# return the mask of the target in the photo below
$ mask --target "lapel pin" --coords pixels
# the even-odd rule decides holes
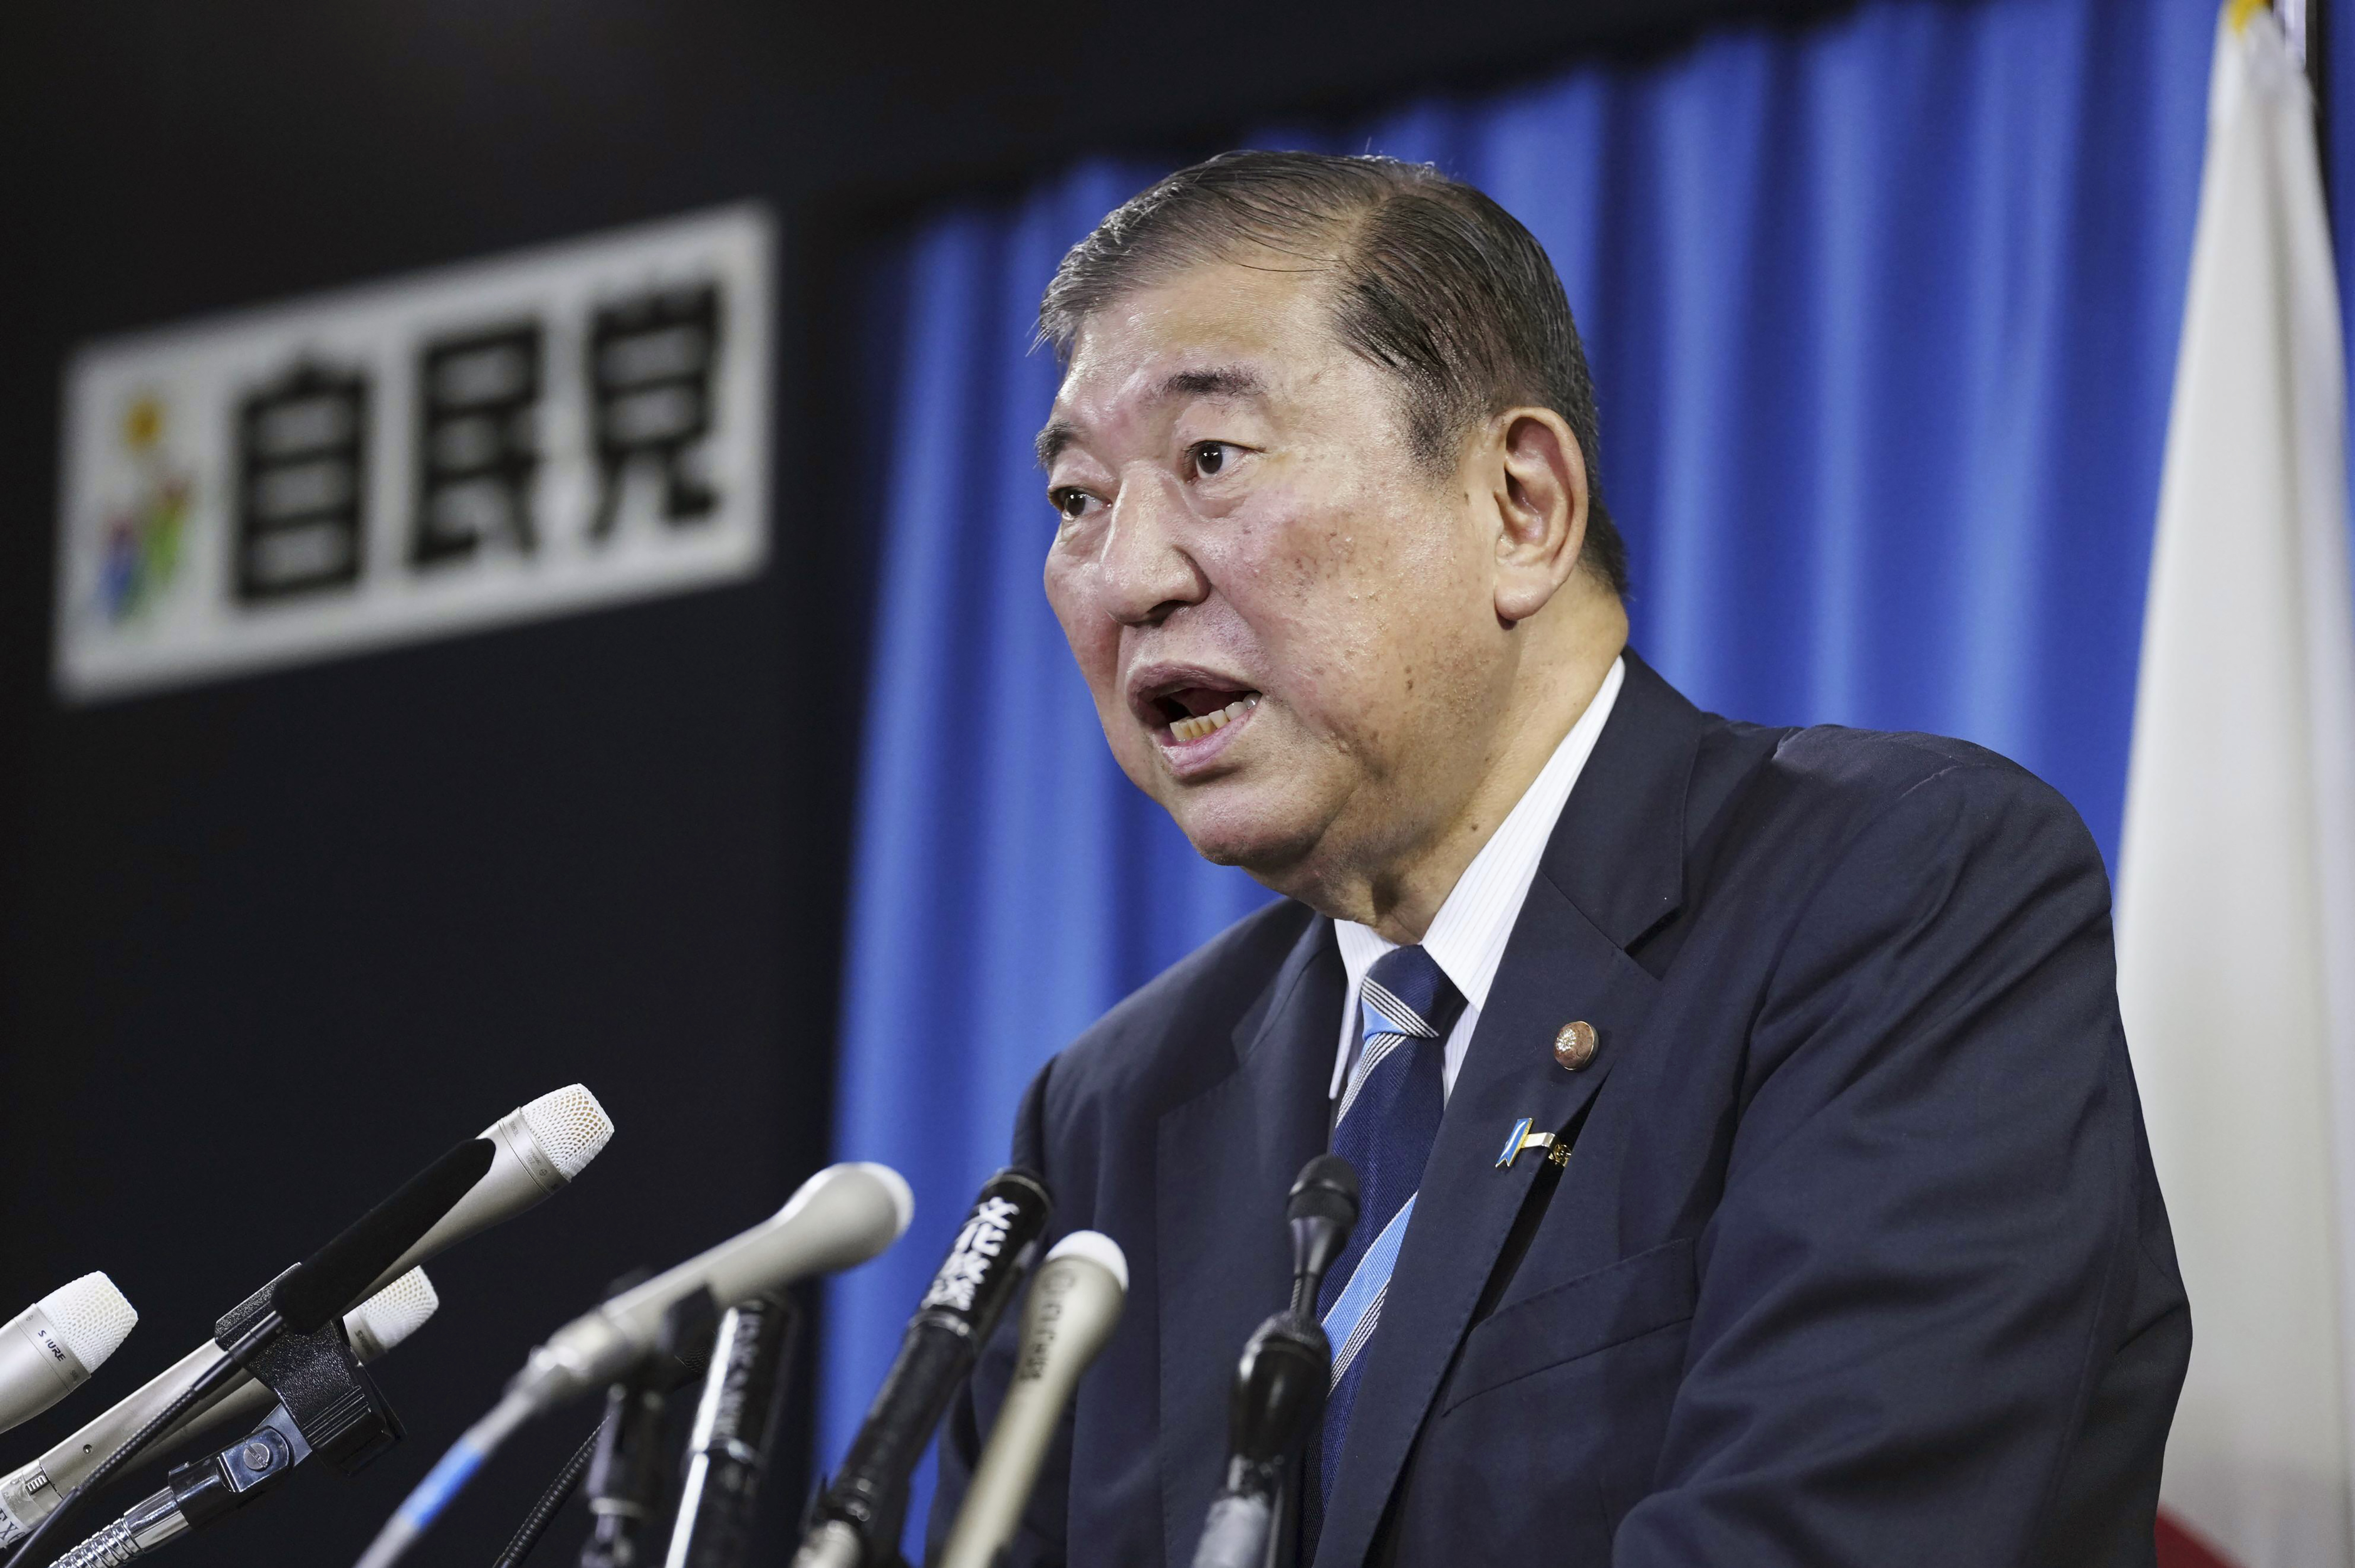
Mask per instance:
[[[1557,1164],[1566,1163],[1566,1146],[1560,1144],[1555,1134],[1549,1131],[1533,1131],[1533,1118],[1524,1117],[1515,1123],[1496,1161],[1497,1169],[1508,1169],[1512,1165],[1518,1153],[1526,1150],[1550,1150],[1548,1158]]]
[[[1564,1023],[1555,1035],[1552,1049],[1556,1063],[1566,1071],[1576,1072],[1589,1065],[1593,1058],[1597,1046],[1597,1033],[1591,1023],[1582,1019]]]

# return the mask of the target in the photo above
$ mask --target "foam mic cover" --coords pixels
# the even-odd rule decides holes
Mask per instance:
[[[455,1146],[280,1279],[271,1290],[271,1303],[293,1334],[311,1333],[337,1316],[460,1202],[490,1168],[496,1150],[488,1139],[476,1138]]]

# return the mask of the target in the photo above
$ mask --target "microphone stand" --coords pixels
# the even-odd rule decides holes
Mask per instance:
[[[1194,1568],[1281,1568],[1294,1550],[1298,1526],[1297,1499],[1305,1445],[1319,1425],[1330,1383],[1331,1351],[1315,1310],[1324,1277],[1344,1252],[1359,1213],[1359,1187],[1354,1171],[1344,1159],[1327,1153],[1305,1166],[1288,1196],[1287,1213],[1295,1265],[1289,1305],[1263,1322],[1244,1349],[1231,1392],[1229,1455],[1224,1489],[1213,1499],[1192,1561]]]
[[[646,1559],[641,1537],[658,1506],[662,1489],[662,1436],[669,1393],[677,1381],[677,1366],[694,1340],[709,1331],[717,1313],[709,1289],[698,1289],[681,1298],[665,1313],[653,1352],[608,1389],[607,1415],[600,1429],[587,1482],[588,1506],[594,1519],[593,1531],[580,1552],[580,1568],[638,1568]]]
[[[1286,1568],[1287,1563],[1296,1559],[1299,1525],[1299,1492],[1305,1467],[1305,1438],[1289,1446],[1276,1464],[1273,1506],[1263,1568]],[[1293,1337],[1305,1345],[1322,1344],[1324,1337],[1316,1319],[1315,1308],[1324,1269],[1296,1275],[1288,1313]],[[1329,1379],[1329,1348],[1322,1361]],[[1322,1399],[1316,1405],[1321,1416]]]
[[[1294,1252],[1294,1277],[1288,1312],[1300,1337],[1324,1342],[1316,1308],[1324,1277],[1343,1253],[1359,1217],[1359,1192],[1356,1172],[1342,1157],[1329,1154],[1310,1160],[1298,1175],[1287,1199],[1287,1219]],[[1303,1478],[1306,1436],[1288,1449],[1282,1464],[1264,1568],[1283,1568],[1287,1557],[1298,1557],[1299,1492]],[[1329,1382],[1330,1356],[1328,1346],[1324,1362]]]
[[[797,1325],[795,1309],[784,1298],[756,1297],[731,1308],[721,1320],[688,1446],[689,1462],[666,1561],[666,1568],[736,1568],[747,1559],[760,1485],[786,1384],[785,1372]]]

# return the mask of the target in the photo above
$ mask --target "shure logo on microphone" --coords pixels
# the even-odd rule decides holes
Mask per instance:
[[[59,1341],[45,1328],[35,1326],[32,1330],[37,1342],[57,1361],[62,1363],[68,1360],[69,1353]]]
[[[978,1204],[957,1237],[950,1254],[921,1303],[920,1310],[944,1306],[962,1311],[972,1311],[978,1287],[986,1280],[995,1259],[1000,1255],[1010,1223],[1020,1213],[1017,1205],[1006,1199],[992,1197]]]

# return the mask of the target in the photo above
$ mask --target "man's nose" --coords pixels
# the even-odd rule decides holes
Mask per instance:
[[[1155,624],[1183,606],[1201,602],[1209,587],[1197,561],[1182,547],[1183,503],[1166,476],[1157,476],[1124,485],[1114,503],[1100,564],[1103,607],[1113,619],[1124,625]]]

